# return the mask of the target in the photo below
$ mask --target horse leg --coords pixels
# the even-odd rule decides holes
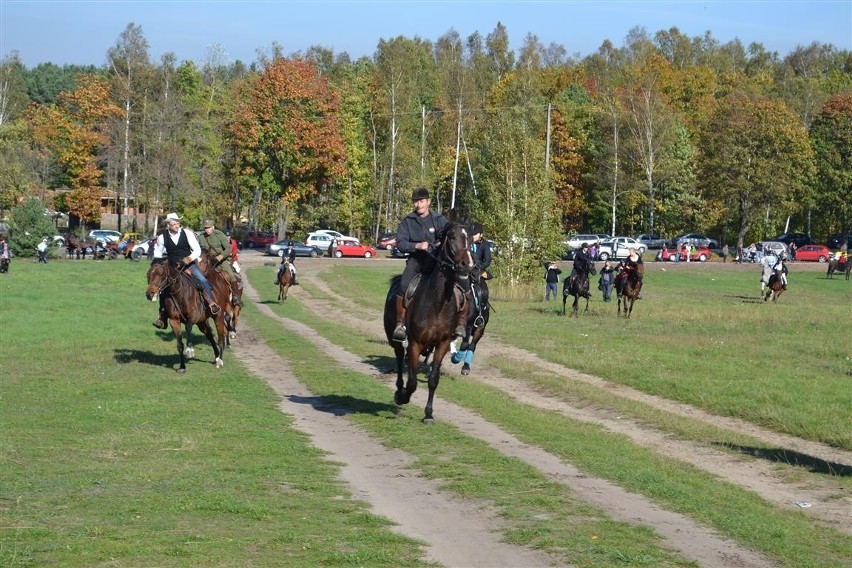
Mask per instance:
[[[590,310],[589,309],[590,296],[588,295],[585,296],[586,303],[584,313],[586,313]]]
[[[568,294],[567,293],[563,293],[563,303],[562,314],[563,316],[566,315],[566,307]]]
[[[433,405],[434,395],[437,389],[440,380],[441,364],[449,348],[449,340],[437,345],[434,351],[433,358],[433,362],[430,370],[427,375],[428,383],[428,394],[427,403],[424,409],[424,413],[423,424],[431,424],[434,422],[433,413]]]
[[[401,372],[399,374],[397,384],[397,389],[394,396],[395,403],[399,405],[407,404],[417,387],[417,374],[420,362],[421,348],[418,344],[409,341],[408,354],[408,380],[403,388]],[[397,345],[393,346],[397,351]]]
[[[212,329],[208,321],[206,320],[198,323],[198,327],[203,333],[205,337],[211,345],[214,352],[214,363],[217,368],[221,368],[223,364],[221,357],[224,349],[224,326],[222,322],[222,318],[217,318],[217,332],[219,332],[219,326],[221,323],[222,329],[219,336],[219,340],[214,339]]]
[[[186,358],[184,350],[184,343],[181,326],[182,326],[180,320],[173,319],[169,319],[169,323],[175,336],[177,349],[179,357],[179,367],[175,371],[181,374],[186,373]]]
[[[465,376],[469,375],[471,369],[470,365],[474,356],[475,346],[470,346],[472,347],[465,352],[464,362],[461,371],[461,375]]]
[[[576,295],[572,304],[572,313],[574,317],[578,317],[579,305],[579,295]]]

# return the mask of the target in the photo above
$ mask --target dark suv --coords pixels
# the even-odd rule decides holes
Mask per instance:
[[[794,243],[796,244],[797,248],[806,245],[815,243],[809,235],[801,233],[782,233],[771,240],[782,242],[789,246]]]
[[[263,232],[253,231],[248,233],[243,241],[243,246],[250,249],[256,248],[263,249],[268,245],[273,244],[278,240],[272,232]]]
[[[826,245],[832,250],[836,250],[840,249],[843,243],[843,233],[837,233],[830,236],[827,240]],[[852,249],[852,231],[846,235],[846,242],[848,248]]]

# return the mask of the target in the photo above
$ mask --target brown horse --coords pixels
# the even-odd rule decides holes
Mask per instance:
[[[240,305],[235,302],[236,299],[235,294],[230,282],[230,276],[220,268],[216,267],[216,263],[206,251],[197,261],[205,276],[211,284],[215,300],[224,311],[224,323],[228,333],[228,340],[227,344],[230,345],[230,340],[236,339],[236,327],[241,309]]]
[[[835,258],[831,258],[828,263],[826,275],[826,279],[833,278],[833,273],[836,271],[845,273],[845,279],[848,280],[850,279],[850,271],[852,268],[852,261],[846,260],[846,262],[841,262]]]
[[[469,278],[473,263],[469,250],[469,236],[464,226],[451,223],[439,238],[440,244],[435,253],[436,266],[430,274],[422,274],[415,290],[411,295],[406,315],[407,340],[403,343],[393,340],[393,333],[396,323],[395,301],[401,282],[401,275],[392,279],[385,302],[384,323],[387,339],[395,351],[397,368],[396,390],[394,398],[397,405],[407,404],[417,387],[417,374],[421,356],[432,352],[432,361],[427,375],[428,383],[428,396],[423,423],[433,423],[433,400],[439,381],[442,361],[449,350],[459,312],[469,300],[460,283]],[[403,361],[407,351],[408,360],[408,381],[403,385]],[[402,291],[408,301],[409,291]]]
[[[98,245],[96,241],[84,240],[80,239],[69,233],[66,238],[66,249],[68,258],[73,258],[85,260],[87,253],[91,251],[93,255]]]
[[[215,366],[220,369],[223,365],[222,357],[226,339],[224,317],[226,313],[222,309],[214,316],[202,298],[201,292],[197,289],[195,281],[188,273],[173,267],[167,262],[155,260],[148,269],[146,296],[151,302],[158,302],[162,293],[164,299],[163,303],[169,323],[175,336],[180,361],[177,372],[182,373],[186,372],[186,358],[192,356],[192,346],[188,344],[185,350],[182,332],[182,325],[187,324],[187,336],[191,333],[192,325],[197,325],[212,346],[215,358]],[[214,318],[218,341],[214,340],[211,327],[208,318]],[[216,294],[215,285],[211,281]]]
[[[770,277],[766,288],[765,288],[763,300],[766,301],[771,298],[773,302],[776,302],[778,298],[784,290],[782,275],[783,271],[782,268],[776,268]]]
[[[282,262],[277,279],[279,290],[278,301],[286,300],[288,295],[288,291],[292,284],[292,274],[289,261],[287,260]]]
[[[641,291],[642,285],[641,275],[640,271],[644,271],[643,265],[637,265],[642,268],[632,269],[622,261],[619,273],[615,280],[615,286],[618,302],[618,315],[622,314],[622,306],[625,318],[630,318],[635,301],[638,297]]]

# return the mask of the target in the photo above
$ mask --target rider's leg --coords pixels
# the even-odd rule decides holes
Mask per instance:
[[[395,298],[396,324],[392,337],[395,341],[405,341],[407,332],[405,325],[406,308],[404,302],[404,296],[398,294]]]
[[[298,285],[296,269],[294,263],[290,263],[290,267],[292,279],[291,284],[294,285]]]
[[[196,279],[201,283],[203,290],[203,295],[210,309],[210,311],[214,316],[218,314],[221,309],[215,301],[211,285],[197,264],[194,263],[190,265],[190,269]]]

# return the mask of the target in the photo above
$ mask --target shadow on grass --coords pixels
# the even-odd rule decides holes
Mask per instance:
[[[852,477],[852,465],[831,462],[795,451],[776,448],[771,449],[737,445],[726,443],[719,443],[718,445],[737,451],[746,455],[760,458],[768,461],[803,467],[814,473],[823,474],[840,477]]]
[[[119,364],[139,363],[159,367],[177,369],[179,362],[179,357],[176,347],[174,351],[167,354],[154,353],[149,351],[145,351],[132,349],[115,349],[113,357],[115,362]],[[204,342],[203,344],[193,343],[196,353],[195,357],[186,359],[187,368],[194,364],[214,364],[212,349]],[[207,351],[203,351],[200,357],[199,348]],[[209,359],[206,357],[209,353]]]
[[[399,410],[395,404],[379,402],[346,396],[331,395],[327,396],[306,396],[290,395],[286,398],[293,403],[310,405],[316,410],[332,414],[336,416],[344,416],[355,413],[376,415],[387,412],[395,414]]]
[[[744,295],[724,295],[723,297],[732,299],[736,299],[741,300],[742,303],[746,303],[759,304],[764,303],[761,297],[750,296]]]

